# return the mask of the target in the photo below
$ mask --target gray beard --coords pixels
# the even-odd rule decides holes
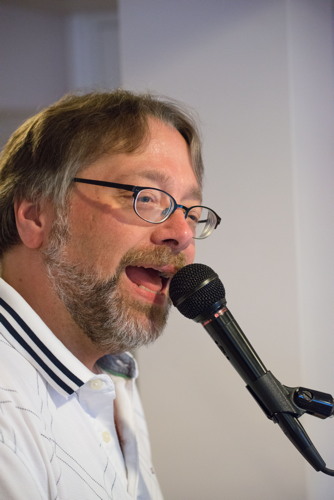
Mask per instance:
[[[83,270],[79,263],[69,262],[66,255],[66,243],[69,239],[67,224],[60,217],[52,229],[48,246],[44,253],[45,262],[49,278],[52,286],[57,295],[64,304],[73,319],[85,335],[90,338],[97,347],[106,353],[117,353],[136,349],[154,341],[161,335],[166,323],[170,307],[170,300],[166,307],[143,303],[128,297],[121,290],[119,286],[120,275],[128,265],[148,265],[154,267],[165,265],[171,263],[179,269],[185,265],[184,255],[173,255],[169,248],[161,246],[151,249],[133,250],[126,253],[120,263],[114,275],[109,279],[102,280],[93,268]]]

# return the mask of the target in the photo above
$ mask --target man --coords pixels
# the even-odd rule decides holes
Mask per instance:
[[[0,444],[0,499],[67,499],[71,500],[110,499],[160,499],[161,495],[151,462],[146,426],[135,384],[137,373],[136,363],[128,351],[155,340],[165,325],[169,305],[168,284],[175,271],[194,259],[194,238],[203,238],[210,234],[220,221],[216,213],[201,206],[202,162],[198,134],[190,118],[174,104],[146,95],[137,95],[124,91],[66,97],[29,120],[16,131],[7,143],[0,160],[0,198],[2,278],[0,285],[0,353],[1,357]]]

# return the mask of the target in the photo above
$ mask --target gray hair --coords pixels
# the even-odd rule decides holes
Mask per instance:
[[[178,103],[148,94],[136,94],[121,89],[111,92],[96,92],[83,95],[68,95],[29,119],[10,137],[0,156],[0,255],[12,246],[20,242],[15,220],[14,203],[23,199],[37,203],[47,199],[52,201],[56,209],[64,207],[71,182],[77,173],[106,153],[131,153],[137,151],[147,137],[148,131],[147,119],[150,115],[174,127],[182,135],[189,146],[194,172],[200,186],[202,185],[203,167],[199,134],[194,120]]]

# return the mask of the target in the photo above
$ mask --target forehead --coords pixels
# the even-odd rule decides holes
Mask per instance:
[[[172,126],[153,118],[148,118],[148,133],[144,142],[140,148],[132,153],[106,154],[95,162],[85,168],[81,173],[85,173],[86,178],[105,180],[113,182],[141,185],[152,185],[170,191],[178,196],[177,192],[182,190],[182,196],[186,196],[197,200],[201,199],[201,191],[194,171],[189,147],[182,135]]]

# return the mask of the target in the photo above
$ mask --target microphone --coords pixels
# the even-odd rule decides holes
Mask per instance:
[[[253,348],[238,324],[226,306],[225,289],[217,274],[208,266],[201,264],[190,264],[178,271],[171,280],[169,292],[173,305],[186,317],[202,324],[219,348],[231,363],[245,382],[247,388],[270,420],[278,424],[293,444],[310,464],[318,471],[329,473],[325,463],[314,446],[303,427],[297,419],[303,412],[293,403],[289,389],[280,383],[265,366]]]

